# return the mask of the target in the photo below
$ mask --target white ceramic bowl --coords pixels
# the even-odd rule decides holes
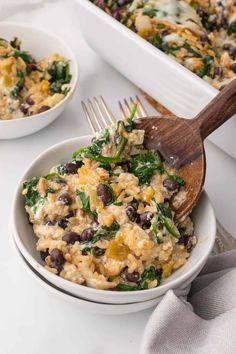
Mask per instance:
[[[182,117],[191,118],[201,111],[218,92],[218,90],[174,60],[103,11],[88,0],[75,0],[75,12],[77,6],[78,25],[81,29],[85,38],[90,46],[110,64],[135,84],[161,103],[178,116]],[[210,136],[210,140],[229,154],[236,158],[236,141],[234,137],[234,133],[236,129],[236,115],[235,117],[227,122]]]
[[[193,219],[195,223],[195,233],[198,238],[198,242],[192,253],[190,258],[184,266],[175,272],[168,278],[157,288],[140,291],[126,292],[122,292],[99,290],[76,284],[60,277],[52,273],[43,267],[43,263],[38,252],[36,250],[36,237],[33,233],[32,228],[29,224],[26,213],[24,209],[24,201],[21,194],[22,188],[22,182],[35,176],[40,176],[48,173],[51,167],[59,163],[63,163],[69,160],[73,151],[90,143],[92,136],[86,136],[67,140],[53,146],[45,151],[31,164],[19,182],[13,201],[12,220],[12,228],[17,246],[23,255],[33,268],[51,283],[64,290],[72,294],[92,301],[117,304],[120,303],[130,303],[150,300],[165,294],[167,290],[180,288],[183,283],[186,287],[190,281],[200,272],[214,244],[216,231],[216,226],[214,212],[209,200],[205,192],[203,192],[198,204],[193,213]]]
[[[73,304],[78,310],[82,310],[91,313],[106,315],[121,315],[125,314],[138,312],[147,309],[156,305],[161,301],[163,297],[161,297],[146,301],[138,303],[124,304],[109,304],[94,302],[77,297],[74,296],[58,288],[49,282],[28,263],[15,244],[14,240],[12,240],[12,245],[14,249],[14,252],[19,262],[27,273],[43,288],[50,293],[51,296],[58,298],[65,302]],[[188,290],[184,289],[177,291],[176,296],[185,296]]]
[[[77,85],[78,77],[77,61],[73,53],[62,40],[55,35],[45,31],[45,30],[28,25],[19,23],[1,22],[0,25],[0,33],[2,38],[9,40],[16,36],[22,40],[22,49],[30,52],[38,60],[56,52],[62,55],[66,58],[70,60],[70,70],[72,75],[71,86],[71,90],[61,102],[49,110],[42,113],[27,117],[9,120],[0,120],[0,139],[8,139],[22,137],[34,133],[47,126],[57,118],[65,108],[69,101]]]

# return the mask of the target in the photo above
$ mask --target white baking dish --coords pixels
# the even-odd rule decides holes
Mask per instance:
[[[199,112],[219,91],[175,61],[117,21],[88,0],[75,0],[78,11],[78,23],[89,45],[105,59],[110,64],[138,86],[178,116],[191,118]],[[236,132],[236,120],[234,116],[233,118],[217,131],[210,136],[210,140],[212,141],[236,159],[236,140],[233,133]],[[111,88],[115,83],[111,81]]]

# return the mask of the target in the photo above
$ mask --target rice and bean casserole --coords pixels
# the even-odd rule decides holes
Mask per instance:
[[[221,89],[235,77],[236,71],[236,0],[89,0],[132,30],[137,33],[155,46],[218,89]]]
[[[19,38],[15,37],[12,41],[8,41],[0,37],[0,119],[7,120],[16,119],[41,113],[48,110],[56,105],[64,99],[70,89],[71,74],[70,73],[69,61],[59,54],[55,53],[37,62],[29,52],[21,50],[21,42]]]
[[[184,181],[169,168],[156,151],[144,149],[144,131],[135,129],[133,123],[135,106],[130,117],[105,130],[93,139],[91,145],[80,149],[74,153],[71,161],[52,168],[48,175],[41,177],[34,177],[23,184],[23,194],[27,213],[37,239],[37,248],[47,269],[70,281],[98,289],[111,289],[119,291],[139,290],[157,287],[166,278],[186,263],[196,242],[192,221],[187,215],[176,223],[174,210],[186,195]]]

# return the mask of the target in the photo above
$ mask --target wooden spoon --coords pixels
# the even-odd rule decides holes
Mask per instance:
[[[147,149],[151,149],[158,150],[169,165],[177,170],[177,174],[184,179],[187,193],[186,198],[176,206],[176,220],[180,220],[182,216],[190,212],[196,203],[200,195],[204,182],[206,170],[205,152],[203,142],[206,137],[213,132],[236,113],[236,79],[229,83],[194,119],[187,119],[176,117],[147,117],[139,119],[135,121],[135,128],[145,130],[145,139],[144,143]]]

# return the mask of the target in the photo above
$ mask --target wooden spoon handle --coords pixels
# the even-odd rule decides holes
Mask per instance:
[[[236,113],[236,79],[235,79],[225,87],[205,108],[193,119],[188,122],[195,129],[199,129],[201,136],[203,140],[210,134],[216,130],[220,126]]]

